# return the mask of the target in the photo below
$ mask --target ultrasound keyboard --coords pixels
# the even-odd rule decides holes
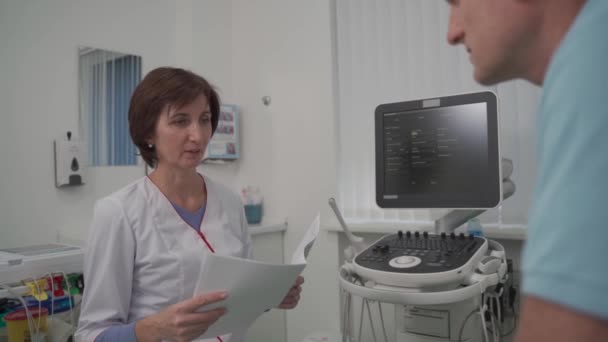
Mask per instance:
[[[446,234],[436,235],[425,232],[404,232],[400,231],[396,234],[387,235],[362,252],[357,255],[354,261],[357,266],[368,269],[385,272],[408,274],[419,274],[443,272],[457,269],[465,265],[478,251],[485,244],[485,239],[471,235],[459,234]]]

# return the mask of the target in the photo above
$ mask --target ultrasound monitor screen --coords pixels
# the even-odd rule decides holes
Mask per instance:
[[[484,92],[430,99],[378,105],[375,116],[376,128],[376,199],[379,206],[386,208],[492,208],[500,204],[501,192],[501,182],[499,170],[498,136],[496,98],[492,92]]]

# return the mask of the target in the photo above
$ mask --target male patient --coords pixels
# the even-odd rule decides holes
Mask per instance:
[[[571,342],[608,341],[608,265],[605,261],[608,248],[608,127],[608,0],[452,0],[448,37],[449,44],[465,46],[474,67],[474,77],[480,84],[489,85],[517,78],[521,78],[543,87],[542,101],[537,116],[537,129],[539,169],[534,201],[530,214],[528,237],[523,256],[523,302],[517,342]]]

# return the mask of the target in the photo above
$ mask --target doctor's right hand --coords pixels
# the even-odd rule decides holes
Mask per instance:
[[[197,312],[197,309],[202,308],[206,305],[223,300],[227,297],[227,292],[215,292],[204,294],[175,304],[170,306],[156,314],[151,315],[139,321],[135,325],[135,331],[138,342],[170,340],[180,342],[193,340],[201,335],[227,311],[223,308],[218,308],[207,311]]]

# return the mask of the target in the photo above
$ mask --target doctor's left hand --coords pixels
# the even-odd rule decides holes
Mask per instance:
[[[302,290],[301,286],[304,282],[304,278],[299,275],[294,284],[281,303],[277,308],[284,309],[291,309],[296,307],[300,299],[300,294]]]

